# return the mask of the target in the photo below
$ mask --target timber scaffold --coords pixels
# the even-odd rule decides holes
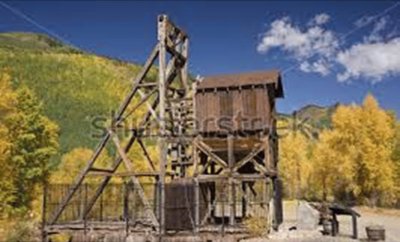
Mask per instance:
[[[116,238],[109,241],[150,241],[167,241],[184,236],[196,237],[198,241],[212,241],[221,236],[227,239],[237,235],[244,236],[248,234],[244,221],[252,217],[260,217],[269,222],[271,228],[276,229],[282,221],[281,188],[277,167],[278,157],[278,144],[276,130],[275,98],[282,97],[283,93],[279,72],[256,73],[248,75],[212,77],[201,80],[190,80],[188,73],[189,38],[186,32],[172,23],[165,14],[157,17],[158,40],[146,62],[134,80],[130,91],[113,117],[93,155],[73,184],[51,184],[45,188],[43,200],[43,241],[50,241],[53,236],[64,233],[72,235],[72,241],[105,241],[109,233]],[[236,121],[238,112],[257,121],[243,128]],[[105,153],[114,151],[108,166],[104,166]],[[158,157],[154,157],[150,150],[156,148]],[[132,118],[136,122],[126,122]]]

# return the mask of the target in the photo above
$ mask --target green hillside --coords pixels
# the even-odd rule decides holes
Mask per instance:
[[[96,117],[109,118],[112,110],[117,108],[121,100],[128,91],[132,79],[140,69],[139,65],[124,62],[88,53],[66,45],[54,39],[42,34],[30,33],[0,33],[0,70],[9,72],[13,79],[13,83],[15,87],[26,85],[32,89],[43,102],[47,116],[58,123],[60,127],[60,136],[61,154],[67,152],[76,147],[82,147],[93,148],[99,140],[91,136],[99,132],[93,128],[92,122]],[[314,105],[308,105],[297,111],[298,120],[307,119],[312,126],[319,129],[329,126],[331,114],[337,107],[322,107]],[[280,117],[293,118],[288,114],[281,114]],[[150,76],[154,79],[156,73],[153,71]]]
[[[17,32],[9,32],[5,33],[0,33],[0,48],[8,49],[13,50],[22,49],[32,51],[52,51],[50,52],[80,53],[81,51],[77,49],[64,44],[58,40],[48,37],[47,35],[35,33]]]
[[[325,107],[312,104],[304,106],[297,111],[296,110],[297,117],[301,120],[306,120],[312,125],[316,128],[320,129],[330,127],[331,121],[331,117],[334,112],[338,106],[340,104],[337,104],[330,106]]]
[[[0,70],[10,73],[15,87],[26,85],[34,91],[43,102],[47,116],[58,123],[60,127],[60,137],[61,153],[65,153],[75,147],[84,147],[93,148],[98,140],[92,137],[94,131],[91,123],[97,117],[109,118],[112,110],[117,108],[121,100],[128,91],[132,79],[140,69],[140,66],[98,56],[75,49],[42,34],[28,33],[0,33]],[[153,77],[155,73],[151,73]]]

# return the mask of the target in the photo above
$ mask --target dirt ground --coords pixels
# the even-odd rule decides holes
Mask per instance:
[[[358,221],[358,226],[359,236],[361,241],[366,241],[366,234],[365,227],[371,225],[381,225],[385,228],[386,236],[386,242],[400,242],[400,210],[384,210],[382,209],[376,210],[364,208],[360,208],[355,208],[355,210],[361,214],[361,216]],[[350,218],[343,217],[339,219],[342,228],[343,228],[341,232],[344,233],[350,230],[351,221]]]
[[[352,232],[352,225],[351,217],[347,216],[338,216],[339,224],[340,227],[339,236],[335,237],[327,236],[323,236],[320,232],[321,228],[314,231],[289,231],[289,228],[296,225],[296,216],[297,202],[284,202],[284,222],[279,233],[272,233],[269,239],[252,239],[245,242],[249,242],[308,242],[344,242],[367,241],[367,237],[365,227],[371,225],[383,225],[386,231],[386,242],[400,242],[400,210],[371,209],[363,207],[357,207],[354,209],[362,215],[358,220],[358,235],[359,239],[355,240],[351,238]]]

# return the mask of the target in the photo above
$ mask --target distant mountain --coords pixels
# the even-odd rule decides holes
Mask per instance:
[[[282,121],[281,127],[287,127],[291,129],[296,129],[300,131],[307,136],[316,138],[322,129],[331,128],[331,121],[332,115],[336,110],[339,105],[337,102],[335,105],[329,106],[324,107],[313,104],[307,105],[289,114],[281,113],[278,114],[278,120]]]
[[[338,103],[334,104],[335,105],[325,107],[312,104],[307,105],[301,108],[297,111],[294,113],[292,113],[292,116],[295,115],[301,120],[306,120],[315,127],[318,128],[326,128],[330,127],[331,123],[331,119],[332,115],[336,110],[339,104]]]
[[[60,136],[61,154],[77,147],[84,147],[93,148],[99,141],[91,136],[99,130],[94,130],[92,122],[97,119],[110,118],[111,111],[117,107],[130,88],[131,80],[140,70],[140,65],[128,63],[113,59],[94,55],[64,44],[57,40],[42,34],[30,33],[0,33],[0,71],[10,72],[15,87],[25,85],[31,88],[43,102],[46,115],[59,124],[61,132]],[[150,79],[154,79],[156,75],[155,69],[150,71]]]

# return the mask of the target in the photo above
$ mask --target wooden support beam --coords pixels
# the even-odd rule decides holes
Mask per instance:
[[[208,208],[206,213],[202,219],[199,225],[199,227],[205,224],[207,220],[210,216],[213,209],[213,207],[214,209],[217,201],[215,198],[211,205]]]
[[[156,87],[158,86],[158,83],[156,82],[148,82],[146,83],[142,83],[138,85],[139,88],[143,88]]]
[[[184,63],[187,61],[186,57],[179,52],[174,48],[169,46],[167,46],[167,51],[171,53],[174,57],[175,55],[179,61],[179,62]]]
[[[205,162],[207,163],[203,164],[203,166],[199,173],[197,174],[204,174],[211,164],[213,164],[213,161],[208,161],[210,162]]]
[[[253,159],[254,157],[255,156],[262,151],[265,147],[264,145],[260,145],[260,146],[253,148],[253,150],[241,160],[234,165],[233,170],[233,171],[237,171],[241,167]]]
[[[147,214],[152,222],[152,224],[156,227],[158,226],[158,222],[149,202],[139,181],[135,175],[131,175],[130,178],[133,184],[146,209]],[[118,152],[122,159],[128,172],[134,174],[132,163],[132,162],[127,156],[124,149],[122,147],[119,140],[118,136],[110,130],[109,131],[109,132],[116,147]]]
[[[254,160],[251,160],[252,163],[259,172],[263,174],[269,174],[269,172],[270,171],[266,170],[266,168],[253,159]]]
[[[159,97],[160,101],[159,106],[159,112],[160,122],[158,143],[159,151],[159,170],[160,174],[159,179],[159,193],[160,197],[158,206],[159,212],[159,231],[162,236],[165,232],[165,176],[167,157],[167,146],[165,138],[166,134],[166,126],[165,122],[166,118],[166,96],[167,76],[166,54],[166,50],[167,28],[168,19],[166,15],[160,15],[158,18],[158,30],[159,52],[159,66],[158,71],[159,77],[158,81]],[[174,59],[169,62],[173,64]]]
[[[132,176],[139,177],[155,177],[159,176],[159,173],[157,172],[121,172],[117,173],[99,172],[94,172],[89,175],[96,176],[105,176],[122,177],[128,177]]]
[[[229,186],[228,190],[229,194],[228,201],[230,211],[229,216],[229,223],[232,227],[235,223],[235,216],[236,212],[235,205],[235,186],[233,177],[233,170],[235,162],[234,149],[234,139],[233,135],[228,135],[227,140],[228,163],[229,165],[229,177],[228,182]]]
[[[228,168],[228,164],[218,156],[212,152],[212,149],[206,144],[203,141],[196,139],[193,141],[193,145],[197,146],[198,148],[199,149],[208,156],[219,165],[224,168]]]
[[[142,96],[142,99],[129,111],[130,112],[126,114],[122,120],[124,120],[132,114],[140,107],[146,102],[147,102],[150,97],[156,92],[157,92],[157,89],[153,89],[144,96]]]
[[[100,184],[100,185],[96,191],[95,194],[88,203],[82,216],[86,217],[89,212],[92,208],[97,200],[100,196],[100,195],[103,191],[109,182],[111,178],[111,176],[106,176]],[[136,140],[137,137],[135,133],[133,132],[126,146],[125,147],[125,152],[128,152]],[[112,169],[114,173],[117,170],[119,166],[122,162],[122,158],[120,156],[115,159],[115,160],[113,164],[113,168]],[[149,111],[145,114],[140,126],[144,126],[149,122],[151,115]],[[158,104],[158,96],[153,102],[152,107],[155,108]],[[108,131],[107,134],[109,135]]]
[[[197,176],[197,179],[202,182],[211,181],[220,181],[229,179],[229,175],[225,174],[226,175],[215,175],[205,174],[201,174]]]
[[[69,202],[72,198],[72,197],[78,189],[79,187],[82,183],[89,170],[97,159],[100,154],[107,143],[110,137],[107,133],[98,146],[94,154],[91,158],[86,166],[82,171],[78,177],[76,181],[66,196],[62,201],[52,217],[49,221],[49,224],[54,224],[57,220],[66,207]]]
[[[112,176],[105,176],[103,180],[100,184],[100,185],[96,191],[94,196],[89,200],[85,207],[80,219],[83,220],[88,214],[103,191],[110,180]],[[122,157],[118,157],[114,162],[112,168],[113,173],[117,170],[122,161]],[[127,152],[135,142],[136,138],[135,136],[131,136],[126,146],[125,147],[125,151]]]
[[[96,172],[111,173],[113,172],[113,170],[101,168],[91,167],[89,170],[91,173]]]
[[[103,150],[110,138],[108,132],[103,138],[97,147],[96,150],[91,158],[88,162],[86,166],[77,178],[74,184],[66,196],[62,201],[52,217],[49,222],[49,224],[54,224],[57,220],[66,207],[69,202],[82,183],[89,170],[93,165]],[[116,117],[117,123],[121,122],[121,118],[136,92],[138,86],[142,81],[150,69],[154,61],[158,55],[159,47],[157,43],[150,55],[140,73],[136,77],[134,81],[134,86],[130,94],[126,97],[124,101],[120,107]]]
[[[116,118],[116,124],[117,124],[123,120],[120,120],[120,119],[125,111],[127,107],[128,107],[132,100],[135,95],[139,85],[142,83],[145,77],[146,76],[158,55],[159,51],[159,44],[156,44],[151,53],[149,57],[146,61],[144,65],[139,74],[138,74],[133,82],[133,86],[131,91],[125,99],[118,112],[118,114]]]
[[[195,208],[194,228],[194,232],[197,233],[199,232],[200,218],[200,185],[198,179],[194,178],[195,187],[194,191],[195,195],[194,193],[195,199],[194,197],[195,203]]]
[[[160,170],[158,174],[153,163],[144,145],[141,140],[137,140],[138,136],[133,134],[123,149],[120,143],[118,149],[119,156],[114,161],[110,169],[97,168],[93,167],[98,158],[111,138],[111,134],[108,132],[98,146],[93,156],[76,181],[74,185],[52,217],[51,224],[55,224],[67,205],[71,200],[78,188],[82,185],[85,178],[90,173],[105,176],[95,193],[88,201],[87,205],[84,209],[81,219],[86,221],[86,217],[109,182],[112,176],[127,176],[134,180],[141,176],[153,176],[157,178],[160,176],[160,195],[160,199],[158,203],[160,206],[160,230],[163,234],[165,226],[163,223],[164,215],[164,207],[162,207],[165,201],[164,194],[164,189],[165,175],[170,174],[166,171],[167,161],[167,147],[168,141],[166,137],[168,134],[165,126],[165,119],[166,103],[170,97],[165,94],[171,82],[175,81],[178,74],[184,87],[188,80],[187,70],[188,48],[188,40],[185,33],[172,24],[164,15],[159,21],[159,42],[155,47],[145,64],[143,68],[134,80],[132,89],[123,102],[114,118],[112,127],[119,127],[126,117],[136,110],[143,104],[147,105],[148,110],[140,128],[148,124],[151,117],[162,122],[160,130],[161,142],[160,157],[165,157],[160,160]],[[136,173],[131,171],[120,173],[115,173],[122,162],[127,166],[127,153],[131,148],[136,140],[142,148],[152,170],[151,172],[145,173]],[[159,57],[159,80],[155,83],[146,83],[144,79],[151,67],[157,57]],[[167,44],[170,47],[174,46],[170,60],[166,65]],[[131,109],[128,109],[132,102],[133,98],[137,98],[139,94],[141,98]],[[148,101],[153,100],[151,97],[156,91],[160,91],[151,105]],[[116,143],[118,138],[114,133],[112,139]],[[166,31],[178,31],[171,35]],[[182,95],[186,96],[188,92],[188,88],[184,88],[187,90]],[[160,109],[155,109],[160,101]],[[133,110],[127,115],[127,110]]]
[[[185,59],[186,59],[184,64],[181,69],[182,84],[186,91],[186,94],[187,96],[190,90],[188,82],[189,83],[188,77],[189,79],[188,70],[189,61],[188,63],[189,44],[189,40],[188,38],[184,38],[184,42],[182,45],[182,54]]]
[[[193,145],[192,148],[192,157],[194,161],[193,176],[196,177],[198,176],[199,172],[199,156],[198,151],[196,147],[196,146]]]
[[[136,91],[138,92],[142,99],[146,99],[145,103],[146,103],[148,109],[152,115],[155,120],[159,122],[160,122],[160,118],[158,116],[156,112],[147,101],[148,97],[146,97],[146,95],[143,91],[139,90]]]
[[[138,142],[146,158],[148,164],[152,171],[155,171],[156,169],[154,163],[151,158],[145,147],[145,145],[144,145],[142,140],[140,139],[138,139]]]

